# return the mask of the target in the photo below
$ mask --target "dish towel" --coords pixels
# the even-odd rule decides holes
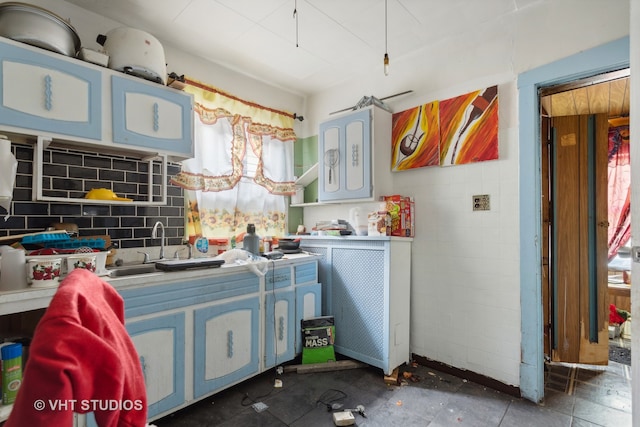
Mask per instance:
[[[147,407],[145,384],[139,357],[131,339],[124,326],[124,301],[113,287],[98,276],[84,269],[74,269],[60,284],[48,308],[36,328],[31,345],[22,383],[11,413],[4,427],[30,426],[73,426],[73,412],[81,413],[94,412],[97,424],[101,427],[142,427],[146,425]]]

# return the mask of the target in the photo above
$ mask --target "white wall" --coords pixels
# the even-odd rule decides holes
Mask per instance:
[[[521,323],[520,318],[518,153],[518,96],[516,80],[519,73],[629,34],[629,2],[623,2],[572,1],[540,1],[522,10],[519,18],[506,17],[498,27],[475,29],[445,41],[429,52],[423,52],[420,58],[392,59],[390,75],[359,79],[310,98],[306,115],[309,134],[317,134],[317,124],[331,112],[355,104],[364,94],[381,97],[411,89],[415,92],[386,102],[395,112],[435,100],[445,99],[495,84],[499,87],[499,160],[442,168],[425,168],[393,174],[395,193],[414,196],[416,203],[416,235],[413,245],[411,311],[411,351],[416,354],[491,377],[508,384],[519,385]],[[347,218],[350,205],[305,208],[305,225],[310,228],[318,219]],[[472,212],[471,197],[475,194],[490,194],[491,210],[487,212]]]

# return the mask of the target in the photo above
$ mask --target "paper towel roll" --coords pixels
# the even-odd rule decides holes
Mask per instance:
[[[22,250],[12,248],[9,246],[0,246],[0,255],[2,258],[2,264],[4,267],[0,272],[0,291],[10,291],[28,288],[25,252]]]
[[[0,206],[6,210],[7,214],[5,220],[8,218],[11,204],[17,169],[17,161],[15,157],[11,152],[11,141],[8,140],[6,136],[0,134]]]

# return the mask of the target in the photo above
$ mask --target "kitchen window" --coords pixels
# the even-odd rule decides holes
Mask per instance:
[[[246,231],[247,224],[254,223],[258,235],[286,235],[287,196],[295,192],[293,164],[293,145],[296,138],[293,128],[293,115],[244,101],[198,82],[187,80],[185,91],[194,94],[194,132],[195,158],[183,161],[181,172],[171,181],[185,190],[186,211],[186,222],[185,233],[189,239],[201,236],[212,238],[226,238]]]

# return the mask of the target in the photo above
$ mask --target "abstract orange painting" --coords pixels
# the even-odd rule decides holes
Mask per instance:
[[[493,86],[439,102],[440,128],[440,162],[441,166],[471,163],[496,159],[498,158],[498,93],[497,86]]]
[[[440,135],[438,113],[438,101],[426,104],[393,114],[392,119],[392,156],[391,165],[392,171],[400,171],[422,167],[439,165],[439,141]]]

